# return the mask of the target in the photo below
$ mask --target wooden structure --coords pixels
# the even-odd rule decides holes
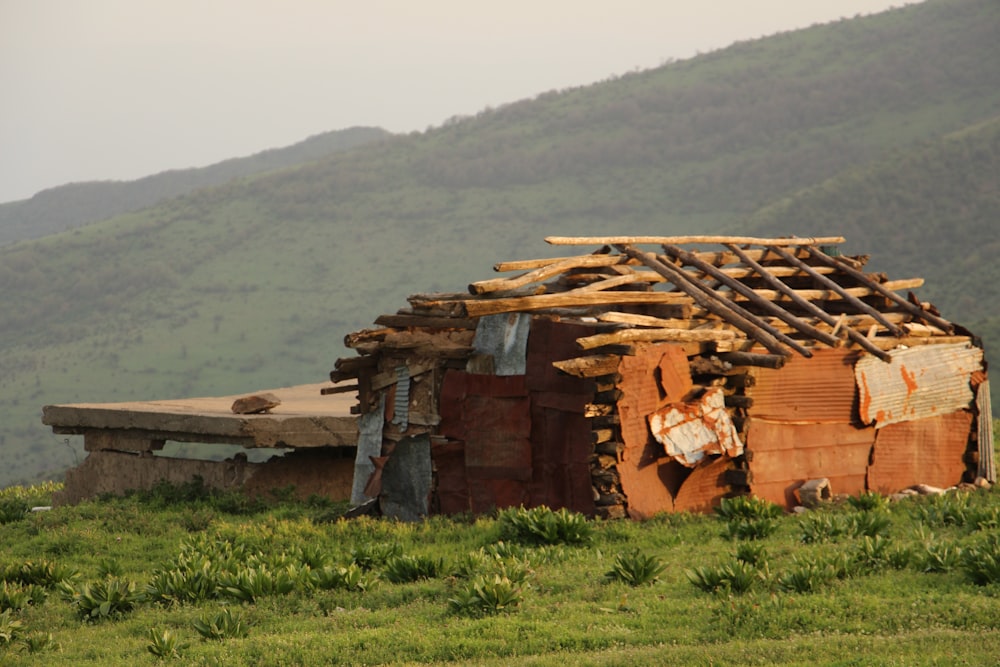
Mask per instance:
[[[986,368],[979,340],[906,291],[919,287],[921,279],[893,280],[863,271],[867,257],[839,257],[840,238],[702,237],[547,238],[551,245],[590,246],[589,254],[499,263],[493,269],[511,275],[472,283],[467,294],[412,294],[408,307],[375,320],[376,327],[352,333],[344,340],[358,355],[337,360],[330,379],[344,384],[326,393],[358,392],[359,436],[352,499],[357,505],[377,498],[384,513],[410,519],[433,513],[487,512],[497,507],[547,505],[607,517],[645,518],[659,512],[708,510],[725,495],[751,493],[788,506],[797,504],[796,490],[809,480],[823,479],[831,493],[894,492],[918,483],[948,486],[982,477],[994,481]]]
[[[83,435],[87,458],[79,466],[67,472],[65,486],[56,502],[71,503],[105,493],[121,493],[133,489],[148,489],[162,480],[180,484],[199,476],[207,487],[263,493],[293,485],[299,496],[306,497],[314,493],[342,500],[350,497],[357,437],[357,418],[349,413],[354,400],[346,395],[334,398],[320,396],[323,383],[272,390],[264,395],[272,398],[270,410],[256,414],[234,414],[234,408],[243,398],[235,396],[121,403],[57,405],[44,406],[42,420],[58,434]],[[238,445],[246,449],[266,448],[292,450],[291,454],[262,463],[249,462],[244,454],[221,460],[199,460],[156,456],[167,441]]]

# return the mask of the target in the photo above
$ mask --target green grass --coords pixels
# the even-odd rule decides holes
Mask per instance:
[[[815,664],[834,665],[989,664],[1000,649],[998,542],[973,516],[1000,508],[1000,492],[979,491],[966,496],[904,500],[877,510],[890,524],[877,538],[845,531],[832,540],[802,542],[804,516],[779,516],[773,533],[748,543],[728,540],[723,516],[662,515],[646,522],[591,522],[587,542],[533,545],[501,541],[508,527],[500,517],[433,519],[415,525],[369,518],[329,522],[330,506],[290,501],[241,509],[222,496],[203,495],[167,504],[152,493],[58,508],[0,526],[0,573],[24,572],[23,563],[44,559],[80,572],[68,587],[91,592],[134,582],[136,591],[145,591],[155,572],[178,567],[199,555],[209,556],[223,583],[205,597],[124,605],[81,621],[80,605],[58,594],[59,585],[6,612],[0,623],[14,639],[0,648],[0,665],[142,665],[165,659],[195,665],[356,664],[616,665],[637,664]],[[731,583],[707,593],[689,577],[695,567],[726,572]],[[250,596],[232,582],[249,572],[270,572],[274,579]],[[309,573],[324,568],[348,578],[366,577],[364,586],[324,585]],[[926,571],[927,555],[944,550],[965,554],[953,568]],[[392,577],[400,561],[435,564],[428,577]],[[846,505],[815,512],[845,522],[871,511]],[[194,511],[213,516],[204,530],[189,531],[182,519]],[[909,562],[894,561],[885,554],[906,548],[915,555]],[[608,572],[641,573],[642,585]],[[19,585],[9,573],[8,591]]]

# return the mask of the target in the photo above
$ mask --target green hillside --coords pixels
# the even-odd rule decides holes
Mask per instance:
[[[45,190],[26,200],[0,204],[0,246],[20,240],[38,238],[88,223],[106,219],[131,211],[138,210],[198,189],[223,184],[238,178],[275,170],[322,158],[332,153],[349,149],[387,137],[390,133],[378,128],[351,128],[344,130],[322,133],[288,147],[266,150],[247,157],[229,159],[206,167],[172,170],[128,182],[110,181],[74,183]]]
[[[920,298],[936,304],[946,315],[984,338],[987,354],[1000,350],[1000,277],[1000,235],[1000,115],[906,151],[897,151],[870,166],[849,171],[762,209],[750,220],[756,232],[810,235],[836,229],[849,239],[844,251],[872,254],[869,268],[902,277],[918,276],[927,279]]]
[[[920,155],[954,132],[971,132],[1000,110],[1000,6],[991,0],[939,1],[742,44],[708,55],[572,90],[550,93],[447,123],[427,133],[398,136],[292,168],[194,192],[146,210],[0,249],[0,443],[9,463],[0,472],[0,485],[57,471],[74,462],[74,452],[38,422],[42,404],[160,398],[239,392],[323,380],[342,350],[342,336],[401,306],[412,292],[462,290],[471,281],[487,277],[494,261],[554,254],[540,239],[549,234],[731,232],[766,224],[754,212],[895,156]],[[865,251],[892,256],[910,220],[885,218],[900,233],[884,241],[848,230],[833,215],[824,233],[845,233]],[[953,226],[954,243],[971,254],[982,245],[978,233]],[[923,271],[940,249],[928,242],[926,262],[907,272],[949,282],[952,274]],[[978,191],[957,195],[978,202]],[[954,188],[946,173],[941,192]]]

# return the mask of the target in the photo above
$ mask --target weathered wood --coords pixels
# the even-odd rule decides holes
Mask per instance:
[[[662,318],[644,315],[612,311],[599,314],[596,316],[599,321],[624,324],[634,326],[656,328],[689,329],[695,324],[691,319],[669,318]]]
[[[674,284],[681,289],[699,305],[714,313],[762,344],[771,352],[777,354],[789,354],[781,345],[780,340],[805,356],[812,356],[809,352],[787,337],[754,321],[754,317],[741,308],[735,306],[718,295],[715,291],[698,281],[693,281],[679,268],[661,260],[652,253],[645,253],[629,246],[623,246],[622,251],[640,261],[670,280]]]
[[[605,416],[610,414],[615,410],[615,406],[609,404],[591,403],[584,405],[583,416],[589,418],[600,416]]]
[[[777,291],[789,297],[795,304],[824,322],[836,328],[839,324],[837,319],[802,296],[795,290],[789,287],[773,276],[769,275],[763,267],[743,251],[734,245],[726,246],[735,254],[740,257],[743,262],[758,272],[762,279],[775,287]],[[871,345],[866,339],[851,328],[847,328],[847,336],[866,350],[887,361],[885,353]]]
[[[782,355],[773,355],[744,352],[727,352],[719,355],[720,359],[735,366],[753,366],[774,369],[779,369],[783,367],[788,356]]]
[[[359,386],[358,384],[351,384],[345,385],[341,384],[330,387],[323,387],[320,391],[321,395],[330,395],[353,392],[358,390]]]
[[[749,396],[735,394],[733,395],[724,395],[724,401],[726,406],[729,407],[750,408],[753,404],[753,398]]]
[[[836,301],[845,300],[855,305],[853,301],[862,297],[877,295],[877,291],[867,287],[852,287],[836,289],[799,289],[794,291],[802,298],[815,301]],[[924,280],[920,278],[894,280],[884,283],[887,287],[898,290],[918,288],[924,284]],[[777,290],[757,289],[754,291],[758,297],[774,301],[781,301],[792,300],[788,296]],[[734,298],[738,301],[744,301],[748,300],[745,296],[739,295]],[[880,312],[869,306],[876,313]]]
[[[575,294],[591,292],[596,292],[626,285],[634,284],[642,282],[650,282],[648,272],[646,274],[635,272],[632,273],[610,277],[575,288],[564,293]]]
[[[534,311],[544,309],[566,307],[580,307],[617,304],[688,304],[693,301],[688,295],[676,292],[613,291],[613,292],[579,293],[562,293],[548,294],[530,297],[519,297],[482,300],[471,300],[460,302],[462,308],[467,315],[473,317],[519,311]]]
[[[498,291],[515,289],[539,282],[560,274],[572,268],[610,266],[624,261],[621,255],[586,255],[566,258],[550,264],[542,266],[532,271],[513,278],[499,278],[480,281],[470,284],[468,289],[471,294],[484,294]]]
[[[374,323],[383,327],[405,328],[420,327],[434,329],[475,329],[478,321],[467,318],[433,317],[415,314],[398,313],[394,315],[382,315],[377,318]]]
[[[910,302],[885,285],[869,280],[865,274],[853,267],[846,264],[815,249],[806,247],[806,250],[812,257],[828,266],[833,266],[855,279],[870,285],[875,290],[898,305],[911,314],[935,325],[950,334],[954,332],[954,326],[946,320]]]
[[[624,329],[610,333],[597,334],[579,338],[576,342],[581,349],[588,350],[607,345],[619,344],[633,342],[703,342],[710,341],[731,340],[737,337],[736,332],[729,330],[704,330],[674,329]]]
[[[611,441],[614,437],[614,433],[613,429],[607,428],[600,428],[592,431],[592,441],[595,445],[604,442]]]
[[[350,348],[354,348],[364,343],[375,342],[382,341],[390,333],[394,332],[396,329],[388,328],[382,328],[378,329],[365,329],[347,334],[344,338],[344,346]]]
[[[801,268],[823,286],[839,294],[849,303],[861,312],[871,315],[874,319],[884,326],[895,336],[904,335],[901,329],[881,316],[881,313],[851,294],[843,287],[828,277],[816,272],[806,263],[779,247],[772,247],[775,251],[790,264]],[[873,284],[866,278],[863,282],[868,285]]]
[[[836,337],[818,330],[804,322],[779,306],[772,301],[757,295],[753,289],[724,273],[712,265],[702,261],[690,253],[674,245],[666,244],[663,247],[666,252],[688,265],[693,266],[707,275],[717,280],[745,297],[753,304],[765,312],[770,313],[803,334],[833,347],[837,346],[841,342]]]
[[[617,372],[620,362],[620,357],[616,355],[594,355],[553,362],[553,366],[563,372],[577,377],[586,378],[602,376]]]
[[[694,243],[741,244],[776,246],[833,245],[845,242],[845,237],[762,238],[751,237],[698,235],[669,237],[653,236],[578,237],[570,237],[550,236],[545,238],[546,242],[552,245],[603,245],[672,244],[676,245]]]

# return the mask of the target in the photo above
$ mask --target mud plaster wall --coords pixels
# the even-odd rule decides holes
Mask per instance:
[[[221,490],[242,488],[249,494],[262,494],[294,485],[296,497],[304,498],[316,494],[338,501],[349,499],[353,475],[353,459],[343,457],[333,449],[297,451],[264,463],[248,463],[241,457],[220,461],[210,461],[140,455],[111,450],[92,451],[81,465],[67,472],[64,489],[53,501],[59,505],[75,503],[85,499],[108,493],[121,495],[130,490],[148,490],[161,481],[176,484],[188,482],[198,475],[206,487]]]

